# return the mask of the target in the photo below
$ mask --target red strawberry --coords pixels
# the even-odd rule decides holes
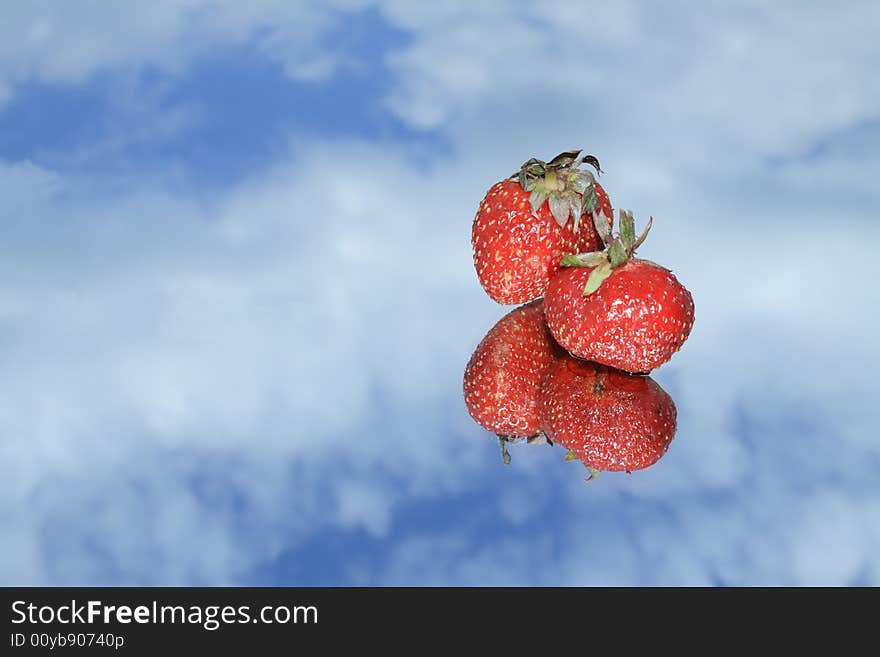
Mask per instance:
[[[467,365],[464,376],[464,395],[467,408],[473,419],[484,428],[499,435],[504,450],[504,441],[516,437],[532,437],[540,432],[537,397],[541,379],[551,364],[563,353],[551,336],[544,320],[542,299],[512,310],[492,328],[479,344]]]
[[[591,156],[581,156],[578,150],[559,155],[548,163],[532,159],[523,164],[521,170],[511,178],[497,183],[490,189],[481,203],[473,223],[472,240],[475,267],[482,286],[494,301],[504,304],[518,304],[531,301],[543,295],[552,274],[559,269],[561,256],[603,248],[596,225],[610,229],[613,213],[607,194],[588,171],[578,168],[585,161],[600,171],[598,160]]]
[[[555,363],[544,378],[539,397],[541,423],[549,439],[567,448],[591,470],[630,471],[646,468],[660,459],[667,450],[676,430],[676,407],[670,396],[650,377],[627,374],[611,368],[566,356]]]
[[[649,261],[632,258],[633,251],[644,241],[651,223],[636,240],[632,214],[620,211],[621,235],[611,241],[606,251],[566,257],[562,263],[571,266],[555,274],[548,287],[545,300],[546,319],[556,340],[573,355],[630,372],[646,373],[668,361],[689,336],[694,320],[694,306],[692,296],[669,270]]]

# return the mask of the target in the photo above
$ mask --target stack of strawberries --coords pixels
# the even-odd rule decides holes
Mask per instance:
[[[466,367],[463,392],[469,413],[477,423],[498,436],[505,462],[509,462],[508,442],[558,443],[568,450],[567,459],[583,461],[592,476],[603,470],[628,472],[650,466],[666,452],[676,430],[676,407],[667,393],[646,374],[671,359],[687,339],[695,319],[692,296],[668,269],[634,255],[644,241],[652,222],[637,236],[632,213],[621,210],[616,231],[610,199],[585,164],[602,173],[597,158],[572,150],[545,162],[533,158],[524,163],[516,174],[492,186],[481,203],[473,223],[472,240],[475,267],[482,286],[491,298],[501,304],[523,304],[502,318],[481,341]]]

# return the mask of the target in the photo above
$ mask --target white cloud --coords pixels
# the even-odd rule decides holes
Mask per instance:
[[[213,204],[210,212],[160,191],[137,190],[126,198],[79,199],[77,190],[30,196],[30,205],[20,209],[31,225],[58,227],[37,237],[28,229],[3,249],[7,275],[0,287],[6,339],[3,349],[7,377],[0,409],[6,514],[15,528],[26,519],[12,502],[29,501],[35,516],[47,521],[60,511],[77,516],[94,504],[107,509],[107,515],[89,514],[106,539],[111,561],[127,555],[128,537],[176,532],[187,548],[168,561],[176,570],[150,574],[137,563],[126,565],[134,578],[203,578],[203,569],[216,565],[216,576],[228,578],[235,561],[184,563],[198,556],[190,538],[226,529],[217,546],[259,555],[230,525],[233,518],[198,517],[207,508],[192,499],[186,481],[198,472],[198,454],[254,464],[249,473],[287,491],[287,471],[268,477],[262,472],[272,464],[306,463],[324,473],[346,472],[345,480],[329,482],[325,502],[299,509],[272,496],[253,500],[247,479],[237,489],[265,525],[279,512],[310,519],[303,532],[328,522],[381,535],[387,530],[391,505],[415,489],[425,494],[459,486],[481,460],[478,442],[464,441],[452,452],[416,441],[421,422],[438,422],[449,389],[458,389],[470,341],[460,342],[459,318],[434,316],[437,295],[468,296],[470,263],[465,240],[450,249],[444,207],[412,214],[413,196],[385,202],[383,181],[392,175],[420,196],[428,192],[429,178],[401,171],[399,157],[352,145],[348,152],[370,163],[371,177],[355,189],[360,203],[351,205],[339,179],[330,175],[337,161],[320,147],[302,155],[316,167],[304,176],[301,165],[283,166],[260,181],[246,182]],[[409,285],[399,285],[399,275],[417,235],[424,235],[419,257],[447,265],[415,272]],[[118,494],[118,487],[148,490],[144,506],[173,516],[137,515],[121,523],[132,494]],[[410,406],[414,413],[383,418],[371,409],[378,393]],[[23,577],[24,553],[9,556],[6,577]],[[394,491],[381,492],[379,472],[404,480]],[[362,234],[361,249],[349,255],[333,247]],[[449,424],[453,443],[469,430],[467,423]],[[381,208],[381,238],[366,226]],[[22,166],[29,179],[53,179],[49,173]],[[488,306],[474,314],[490,317],[498,311]],[[470,290],[471,303],[477,307],[482,297]],[[374,427],[377,416],[389,426]]]
[[[3,205],[9,217],[20,213],[23,207],[27,207],[36,199],[50,197],[58,191],[62,183],[58,175],[29,161],[24,161],[12,163],[0,161],[0,189],[4,191]]]
[[[399,2],[389,4],[388,16],[416,34],[411,45],[388,58],[401,80],[389,100],[392,110],[418,127],[453,127],[471,137],[475,127],[490,128],[492,137],[503,131],[527,140],[523,133],[577,134],[577,138],[647,150],[646,155],[680,160],[689,156],[696,166],[725,166],[724,160],[759,153],[785,153],[818,135],[879,115],[880,84],[870,73],[878,59],[868,40],[851,37],[880,26],[880,9],[867,2],[842,15],[833,3],[793,4],[788,10],[752,3],[719,6],[696,13],[685,3],[596,2],[577,6],[566,2],[537,4],[483,3],[446,4],[429,12],[418,4]],[[649,128],[653,133],[650,140],[642,139]]]
[[[421,534],[398,542],[386,557],[383,570],[361,580],[367,584],[410,584],[580,586],[625,585],[825,585],[860,584],[876,581],[880,568],[876,555],[880,542],[877,535],[878,491],[857,501],[822,484],[806,495],[766,487],[767,481],[748,480],[708,505],[701,500],[671,493],[650,502],[636,501],[622,491],[606,500],[607,491],[597,495],[595,484],[580,487],[579,493],[566,503],[566,523],[536,536],[509,527],[465,541],[441,532]]]
[[[439,164],[429,174],[409,172],[405,155],[362,144],[314,144],[261,178],[245,181],[204,208],[166,192],[142,190],[124,198],[82,199],[64,178],[24,165],[25,180],[54,180],[49,194],[30,197],[29,221],[41,226],[62,219],[66,223],[36,243],[29,233],[3,253],[9,276],[0,287],[5,330],[6,381],[0,396],[0,434],[11,438],[3,443],[5,514],[21,544],[35,531],[53,546],[47,527],[59,516],[90,516],[90,526],[72,529],[57,572],[24,551],[9,555],[7,577],[67,581],[71,572],[109,582],[96,561],[112,563],[128,581],[231,581],[261,561],[328,526],[386,536],[398,506],[462,491],[498,458],[465,417],[459,398],[461,370],[472,346],[502,310],[486,302],[472,277],[467,235],[478,182],[440,204],[422,203],[432,191],[460,185],[461,165]],[[769,293],[762,255],[736,227],[736,211],[720,210],[717,225],[693,236],[713,260],[682,250],[662,232],[686,220],[657,225],[658,250],[696,294],[698,315],[693,338],[657,378],[672,391],[680,406],[680,436],[660,467],[630,478],[603,478],[588,493],[600,504],[614,506],[622,493],[651,503],[685,504],[674,516],[695,535],[712,528],[690,496],[748,488],[769,493],[763,512],[752,498],[740,499],[735,536],[744,551],[755,545],[745,532],[747,513],[780,513],[794,495],[776,468],[789,459],[810,479],[830,471],[861,481],[870,474],[860,462],[878,448],[863,438],[872,410],[856,407],[833,435],[845,457],[823,461],[815,439],[802,441],[808,451],[788,457],[784,430],[754,454],[731,424],[731,411],[742,404],[757,421],[775,422],[786,409],[808,404],[812,417],[831,423],[855,392],[866,387],[875,363],[861,327],[876,320],[858,288],[840,289],[811,264],[820,253],[852,258],[857,278],[872,274],[869,241],[828,249],[823,230],[808,229],[769,263],[784,295]],[[523,448],[515,453],[515,471],[527,477],[497,510],[513,526],[534,521],[549,502],[539,485],[551,459]],[[194,498],[190,480],[214,460],[227,464],[214,486],[227,487],[247,508],[257,536],[238,532],[236,514],[214,498]],[[705,580],[730,546],[711,542],[704,552],[683,554],[657,575],[660,581]],[[514,564],[489,568],[490,549],[480,562],[453,565],[455,581],[531,582]],[[365,166],[365,177],[351,187],[332,175],[340,149]],[[584,563],[582,571],[547,570],[546,581],[626,581],[622,571],[599,577]],[[569,482],[565,505],[584,499],[580,474],[569,467],[554,475]],[[770,224],[761,233],[770,244],[784,244],[789,228]],[[783,533],[771,537],[772,552],[796,550],[794,541]],[[388,582],[418,575],[399,564],[387,572]],[[815,350],[829,334],[847,338],[825,352]],[[448,446],[424,441],[446,425]],[[826,311],[828,297],[847,309],[846,317]],[[590,535],[589,544],[612,550],[600,533]],[[105,553],[89,556],[89,540],[100,540]],[[398,180],[400,190],[389,199],[384,181]],[[790,578],[820,577],[805,566]],[[728,577],[748,580],[742,565]],[[857,565],[874,564],[859,551]],[[806,217],[809,226],[821,225],[821,217]],[[444,421],[451,403],[458,412]]]
[[[352,55],[323,43],[323,39],[347,13],[362,9],[363,3],[343,0],[330,2],[289,2],[282,0],[259,0],[243,3],[232,0],[158,0],[138,7],[87,0],[72,0],[68,2],[39,2],[0,6],[0,100],[9,97],[16,85],[31,81],[66,85],[83,83],[102,73],[136,71],[148,67],[177,75],[183,74],[193,62],[219,48],[234,46],[254,46],[271,59],[277,61],[293,79],[324,80],[342,67],[352,65]]]

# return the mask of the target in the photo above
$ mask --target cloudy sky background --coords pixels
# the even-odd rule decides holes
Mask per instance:
[[[7,584],[880,584],[880,447],[877,386],[878,260],[880,185],[880,55],[872,39],[880,30],[877,2],[718,3],[695,10],[686,2],[409,3],[168,0],[146,3],[0,1],[0,582]],[[507,311],[485,297],[473,273],[469,240],[472,217],[485,190],[531,155],[548,157],[575,146],[599,155],[613,204],[656,219],[644,256],[672,267],[696,298],[696,325],[684,349],[654,376],[679,405],[679,434],[659,465],[631,476],[607,474],[591,485],[557,448],[517,446],[505,468],[490,436],[470,421],[460,396],[463,366],[482,335]]]

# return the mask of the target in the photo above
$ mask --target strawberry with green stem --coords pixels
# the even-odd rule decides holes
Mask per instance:
[[[561,256],[601,248],[602,243],[597,223],[610,230],[613,213],[608,196],[590,171],[580,167],[584,163],[602,172],[596,157],[575,150],[559,154],[548,162],[532,158],[525,162],[517,173],[491,187],[480,204],[471,229],[475,267],[481,284],[489,296],[500,304],[516,304],[525,303],[543,296],[552,275],[559,269]]]
[[[551,331],[559,344],[574,356],[634,373],[647,373],[671,359],[689,336],[694,320],[694,306],[691,294],[668,269],[650,261],[634,257],[636,249],[644,242],[654,219],[637,238],[632,213],[620,210],[619,233],[614,234],[601,222],[596,222],[596,227],[606,245],[604,250],[565,256],[560,263],[565,267],[551,278],[545,297],[545,315]]]

